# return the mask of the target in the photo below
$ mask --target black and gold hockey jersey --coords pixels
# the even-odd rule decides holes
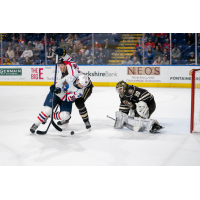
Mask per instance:
[[[130,85],[126,84],[128,85],[126,89],[125,94],[122,98],[119,96],[121,101],[120,105],[119,110],[120,111],[124,113],[128,114],[130,109],[136,110],[136,104],[134,104],[140,102],[138,101],[143,101],[147,103],[148,107],[154,99],[153,95],[146,90],[147,89],[139,88],[133,85]]]

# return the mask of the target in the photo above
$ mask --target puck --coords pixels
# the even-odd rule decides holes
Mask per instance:
[[[74,135],[74,131],[71,131],[71,135]]]

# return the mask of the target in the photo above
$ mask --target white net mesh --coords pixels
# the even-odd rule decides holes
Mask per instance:
[[[193,132],[200,132],[200,70],[199,70],[195,72],[195,82],[194,97],[194,127]]]

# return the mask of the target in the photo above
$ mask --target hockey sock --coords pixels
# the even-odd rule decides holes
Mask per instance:
[[[68,120],[70,117],[70,113],[65,111],[61,112],[54,112],[54,116],[53,116],[55,120]]]
[[[46,106],[44,106],[44,110],[40,112],[38,116],[36,121],[35,122],[35,123],[38,127],[42,122],[44,122],[47,117],[51,114],[51,110],[52,110],[50,107]]]
[[[86,107],[84,106],[83,108],[79,109],[79,113],[82,118],[84,122],[88,122],[89,120],[88,113]]]

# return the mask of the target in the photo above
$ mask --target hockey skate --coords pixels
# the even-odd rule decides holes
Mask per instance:
[[[153,123],[152,129],[151,127],[150,133],[154,133],[160,130],[161,129],[165,128],[155,123],[154,125]]]
[[[30,129],[31,133],[35,133],[35,132],[38,127],[36,124],[33,124],[31,128]]]
[[[50,116],[46,117],[44,121],[43,120],[42,124],[46,124],[47,121]]]
[[[70,119],[71,119],[71,116],[68,120],[64,120],[60,121],[57,122],[57,125],[63,125],[68,124]]]
[[[90,129],[91,127],[89,120],[88,122],[85,122],[86,129]]]

